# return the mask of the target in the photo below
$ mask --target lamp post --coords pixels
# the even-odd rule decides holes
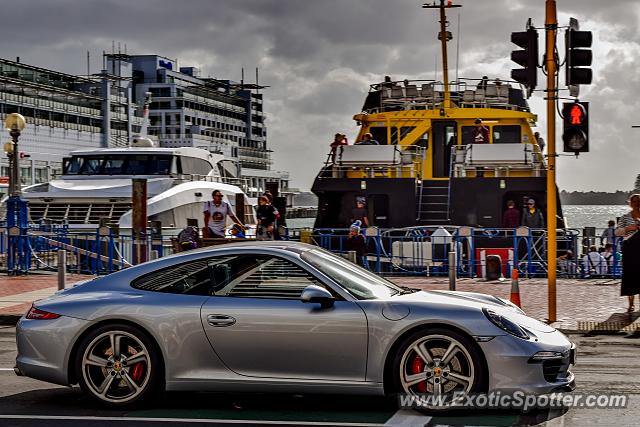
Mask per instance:
[[[8,245],[7,268],[9,274],[18,274],[29,271],[30,257],[27,243],[28,213],[27,202],[21,199],[21,189],[19,171],[19,162],[18,139],[26,124],[24,117],[17,113],[10,113],[5,120],[5,127],[9,132],[11,140],[4,145],[4,150],[7,154],[10,163],[9,184],[9,197],[6,203],[6,222],[8,238]]]
[[[15,197],[20,197],[21,193],[21,188],[20,181],[18,160],[19,156],[18,145],[18,140],[22,130],[26,127],[26,122],[23,116],[17,113],[10,113],[5,120],[5,128],[8,130],[12,140],[4,145],[5,150],[10,161],[10,196]]]

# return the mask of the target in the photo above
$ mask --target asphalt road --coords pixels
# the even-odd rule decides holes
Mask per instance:
[[[574,369],[577,379],[576,393],[621,393],[629,395],[628,407],[617,409],[594,409],[582,407],[535,411],[524,414],[511,411],[469,411],[452,413],[432,418],[409,410],[398,411],[393,403],[383,398],[342,396],[302,396],[259,394],[201,393],[167,393],[162,400],[129,411],[104,409],[87,400],[77,387],[69,388],[57,386],[18,376],[13,373],[16,351],[13,327],[0,327],[0,425],[4,427],[17,426],[48,426],[63,427],[92,426],[127,427],[156,425],[170,427],[187,425],[200,426],[229,425],[328,425],[377,426],[381,425],[428,426],[446,425],[465,426],[495,425],[502,426],[519,425],[574,426],[596,425],[634,426],[640,424],[640,353],[640,337],[625,335],[571,336],[578,346],[578,364]]]

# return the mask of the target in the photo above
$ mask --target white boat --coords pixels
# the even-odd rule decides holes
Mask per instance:
[[[132,179],[147,179],[147,216],[150,221],[160,221],[163,228],[180,229],[197,220],[199,228],[203,226],[203,203],[211,200],[212,190],[220,190],[237,213],[237,202],[242,199],[245,223],[255,223],[254,211],[249,199],[238,185],[242,181],[226,175],[223,156],[201,149],[189,147],[165,148],[155,147],[149,138],[137,138],[132,143],[133,147],[81,150],[72,152],[69,158],[64,159],[62,175],[46,183],[38,184],[24,188],[22,197],[29,202],[30,222],[37,223],[44,221],[55,223],[67,223],[71,229],[90,229],[105,223],[117,224],[122,229],[131,229]]]

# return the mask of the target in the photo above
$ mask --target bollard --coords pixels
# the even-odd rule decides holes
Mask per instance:
[[[58,267],[57,273],[58,281],[58,290],[62,290],[65,289],[66,271],[66,250],[58,250],[57,254],[58,256],[58,263],[57,267]]]
[[[448,252],[449,275],[449,290],[454,291],[456,290],[456,253],[457,252],[453,251]]]
[[[353,263],[357,263],[357,256],[355,251],[348,251],[347,254],[347,259]]]

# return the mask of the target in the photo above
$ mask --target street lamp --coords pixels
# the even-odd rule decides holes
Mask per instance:
[[[4,145],[4,150],[9,158],[10,164],[10,195],[16,197],[20,197],[21,190],[18,160],[19,156],[18,147],[18,139],[26,124],[25,118],[21,114],[15,113],[10,113],[5,120],[5,128],[8,130],[12,140]]]

